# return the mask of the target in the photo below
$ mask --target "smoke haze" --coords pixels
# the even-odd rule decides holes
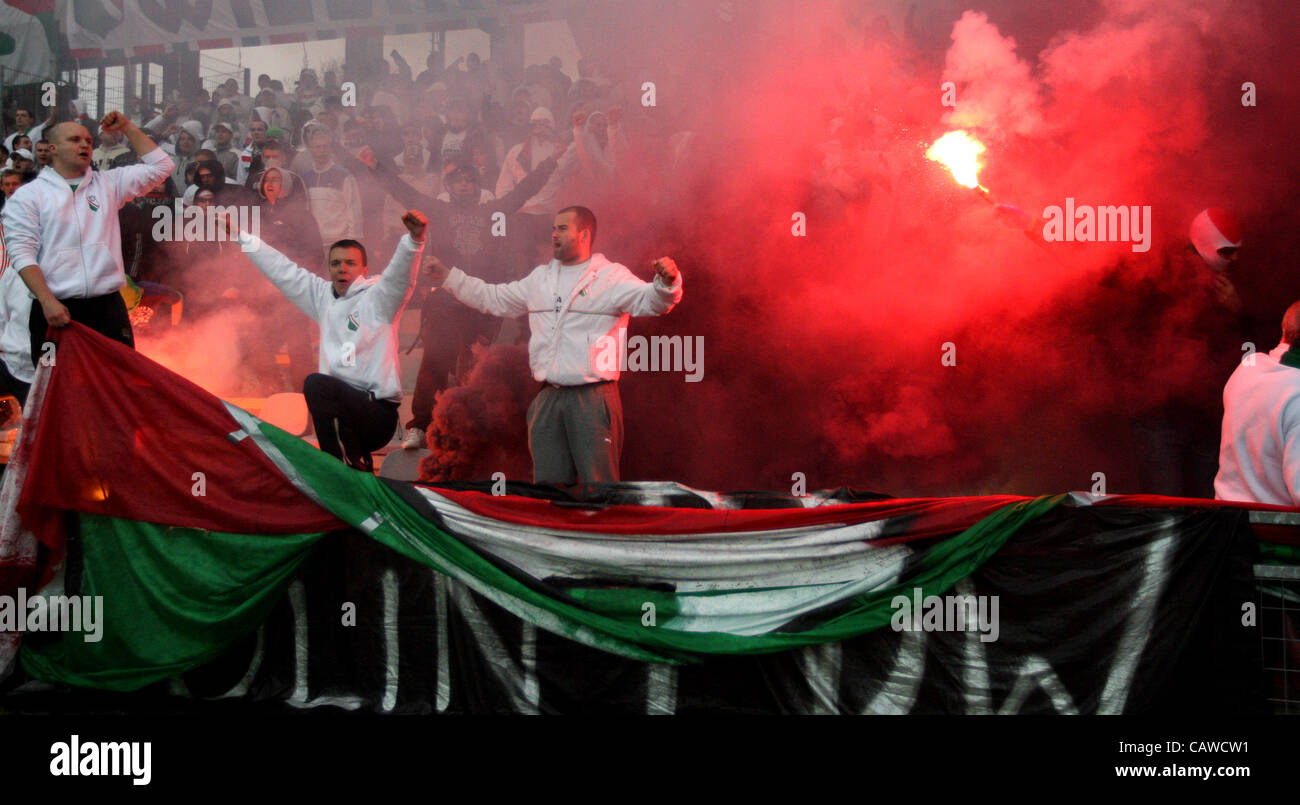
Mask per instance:
[[[1255,318],[1260,351],[1273,347],[1281,312],[1300,292],[1293,266],[1298,153],[1286,114],[1298,101],[1292,47],[1300,15],[1291,3],[1139,0],[1042,4],[986,2],[975,10],[954,2],[594,2],[571,24],[582,52],[612,80],[611,94],[625,109],[631,153],[619,184],[596,196],[558,199],[593,206],[601,224],[597,250],[649,280],[652,259],[671,254],[684,271],[685,301],[666,318],[633,320],[632,333],[705,337],[704,382],[686,383],[681,373],[627,373],[620,384],[625,412],[624,479],[677,481],[706,489],[790,488],[792,473],[805,473],[809,488],[851,485],[899,495],[1057,492],[1091,487],[1094,472],[1106,473],[1112,491],[1138,491],[1132,419],[1184,395],[1217,395],[1241,345],[1218,342],[1195,325],[1213,306],[1208,274],[1179,274],[1169,263],[1185,247],[1191,217],[1208,205],[1229,209],[1245,223],[1246,243],[1234,281]],[[519,347],[486,351],[468,386],[442,394],[434,420],[441,447],[424,468],[426,477],[529,477],[523,411],[534,388]],[[1151,206],[1151,251],[1134,253],[1130,243],[1043,243],[1041,211],[1071,198],[1082,204]],[[991,206],[923,154],[941,134],[960,127],[987,145],[980,181],[995,201],[1024,209],[1031,236],[998,219]],[[1146,280],[1173,300],[1166,311],[1143,310],[1133,289]],[[1241,105],[1245,81],[1257,86],[1257,106]],[[645,82],[654,82],[655,106],[642,106]],[[942,104],[944,82],[953,82],[955,106]],[[807,236],[791,233],[802,216]]]

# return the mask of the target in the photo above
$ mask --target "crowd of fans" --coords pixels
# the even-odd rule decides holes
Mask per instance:
[[[576,81],[560,69],[560,59],[511,73],[472,55],[444,68],[441,54],[431,53],[418,75],[395,50],[387,61],[344,67],[341,74],[303,69],[291,90],[264,73],[250,96],[233,77],[213,88],[178,94],[161,108],[142,101],[130,118],[171,155],[176,167],[167,182],[121,210],[125,267],[134,284],[162,286],[180,292],[189,319],[230,301],[199,275],[198,264],[237,248],[233,243],[158,239],[156,206],[258,206],[260,237],[303,266],[325,275],[324,257],[329,244],[348,237],[366,243],[371,265],[383,266],[402,234],[400,216],[412,200],[445,202],[430,210],[430,252],[496,281],[516,278],[550,258],[550,226],[557,209],[575,202],[606,210],[623,189],[641,186],[640,177],[658,161],[649,152],[666,153],[668,133],[647,127],[632,138],[639,153],[631,156],[624,109],[637,107],[638,89],[612,82],[581,60]],[[38,124],[30,109],[16,109],[0,158],[5,166],[0,183],[5,198],[50,162],[41,130],[55,120],[78,119],[95,137],[92,165],[100,171],[137,160],[118,132],[102,132],[76,101]],[[462,316],[469,337],[453,338],[461,353],[452,357],[453,373],[468,353],[467,341],[486,337],[474,317]],[[489,215],[504,208],[504,222]],[[306,344],[292,351],[309,357]]]

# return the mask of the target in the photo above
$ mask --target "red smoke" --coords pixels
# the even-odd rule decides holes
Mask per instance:
[[[981,14],[945,2],[911,13],[912,4],[730,4],[732,15],[713,4],[620,4],[587,20],[594,34],[579,45],[608,48],[595,57],[635,105],[643,81],[656,82],[658,106],[630,112],[629,129],[676,131],[668,170],[647,184],[625,183],[626,194],[599,214],[603,252],[648,277],[644,262],[662,253],[674,254],[686,276],[685,302],[664,320],[634,320],[633,332],[705,335],[705,381],[692,385],[671,374],[626,375],[622,384],[627,432],[623,469],[627,479],[670,479],[713,488],[788,487],[791,473],[804,472],[811,486],[849,483],[898,494],[1055,491],[1090,487],[1093,472],[1106,472],[1112,490],[1135,484],[1130,418],[1173,397],[1220,387],[1233,365],[1215,365],[1207,336],[1190,330],[1208,299],[1201,285],[1173,283],[1163,262],[1184,245],[1191,216],[1211,203],[1230,208],[1246,222],[1248,245],[1238,284],[1243,297],[1263,278],[1284,278],[1296,237],[1287,224],[1296,200],[1295,156],[1282,115],[1296,99],[1285,55],[1298,15],[1284,3],[1131,2],[1025,5],[987,2]],[[1151,251],[1136,254],[1128,242],[1037,244],[995,218],[991,209],[922,155],[945,130],[971,129],[989,147],[981,180],[997,200],[1025,208],[1038,234],[1044,208],[1074,197],[1080,204],[1151,206]],[[1132,306],[1129,285],[1149,276],[1183,304],[1154,323]],[[1261,349],[1272,348],[1281,312],[1300,286],[1263,293]],[[1246,80],[1261,88],[1254,108],[1240,104]],[[805,215],[807,237],[792,236],[793,214]],[[946,81],[956,86],[956,107],[940,103]],[[947,342],[955,346],[956,366],[941,362]]]
[[[476,362],[465,384],[438,393],[431,427],[427,434],[430,453],[420,461],[420,481],[487,479],[501,471],[509,479],[531,480],[531,466],[527,447],[525,413],[537,383],[526,382],[529,375],[526,347],[507,345],[486,347],[472,346]]]
[[[706,489],[785,488],[802,472],[810,488],[850,484],[896,494],[1042,493],[1090,487],[1094,472],[1106,472],[1111,492],[1136,489],[1132,419],[1172,399],[1218,391],[1233,365],[1219,359],[1237,348],[1197,328],[1211,301],[1206,278],[1165,264],[1183,248],[1192,215],[1214,204],[1241,217],[1247,236],[1236,284],[1259,317],[1259,350],[1272,348],[1281,312],[1300,292],[1294,270],[1298,158],[1287,113],[1298,101],[1292,47],[1300,12],[1282,0],[1145,0],[1036,4],[989,0],[976,12],[957,2],[610,2],[583,3],[572,26],[582,53],[610,79],[610,100],[623,106],[630,147],[616,188],[574,188],[558,205],[600,199],[598,249],[648,280],[650,260],[669,253],[684,270],[686,299],[666,318],[634,320],[631,333],[705,337],[704,381],[688,384],[681,373],[628,373],[622,381],[626,436],[622,475],[628,480],[671,479]],[[487,350],[469,385],[440,396],[423,476],[432,478],[530,477],[523,410],[535,389],[520,348]],[[1151,249],[1135,253],[1129,243],[1034,243],[923,155],[930,142],[954,128],[967,128],[988,147],[980,179],[996,200],[1025,209],[1037,238],[1045,206],[1064,204],[1151,206]],[[1148,281],[1176,302],[1162,319],[1150,319],[1132,288]],[[1256,85],[1256,106],[1242,106],[1245,82]],[[942,105],[945,81],[954,85],[956,106]],[[643,106],[647,82],[654,84],[655,105]],[[800,217],[807,236],[792,234]]]

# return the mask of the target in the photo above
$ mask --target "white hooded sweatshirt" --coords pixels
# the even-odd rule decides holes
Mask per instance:
[[[164,182],[174,165],[164,150],[157,148],[141,156],[141,163],[103,171],[86,170],[74,193],[68,181],[51,166],[44,167],[35,180],[19,188],[5,204],[2,212],[7,250],[12,267],[19,270],[38,264],[51,293],[58,299],[92,298],[116,292],[125,284],[118,211],[129,201]]]
[[[402,389],[398,358],[398,327],[401,313],[412,292],[423,244],[414,242],[408,233],[402,237],[389,264],[379,277],[360,277],[354,281],[342,297],[335,297],[332,283],[300,266],[254,236],[241,232],[239,242],[254,264],[300,309],[319,324],[320,330],[319,372],[335,377],[360,390],[370,392],[375,399],[400,402]]]
[[[666,286],[657,274],[652,283],[637,278],[623,265],[610,262],[602,253],[592,254],[589,264],[566,295],[563,291],[559,259],[537,267],[520,281],[491,285],[454,267],[443,285],[463,303],[491,315],[510,317],[528,314],[530,326],[529,359],[534,379],[556,385],[570,386],[620,378],[618,367],[603,367],[597,358],[613,340],[617,344],[620,330],[625,330],[630,316],[664,315],[682,299],[683,281],[680,272],[673,286]]]

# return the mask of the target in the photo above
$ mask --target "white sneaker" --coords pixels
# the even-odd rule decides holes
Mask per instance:
[[[426,432],[418,428],[410,428],[401,446],[405,450],[419,449],[426,446]]]

